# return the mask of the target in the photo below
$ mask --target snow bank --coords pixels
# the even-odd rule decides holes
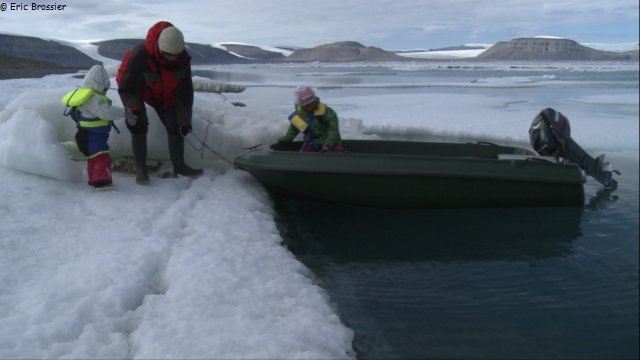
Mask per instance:
[[[325,292],[317,286],[308,270],[284,247],[273,218],[273,209],[266,193],[247,173],[232,170],[222,175],[209,170],[199,179],[153,179],[147,188],[136,185],[131,174],[114,173],[115,191],[97,192],[84,184],[68,183],[64,185],[50,179],[25,175],[0,166],[0,177],[4,186],[10,188],[0,205],[0,250],[0,287],[0,358],[279,358],[303,359],[352,358],[351,342],[354,333],[344,326],[330,306]]]
[[[65,181],[82,181],[82,171],[76,162],[71,161],[68,154],[63,146],[57,142],[53,125],[40,117],[36,111],[25,108],[20,108],[5,122],[0,124],[0,164],[33,174],[46,176]]]

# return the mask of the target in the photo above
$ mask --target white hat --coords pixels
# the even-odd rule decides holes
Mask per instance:
[[[181,31],[175,27],[171,26],[163,29],[159,36],[158,41],[158,46],[159,50],[171,54],[180,54],[184,49],[184,39],[183,35]]]

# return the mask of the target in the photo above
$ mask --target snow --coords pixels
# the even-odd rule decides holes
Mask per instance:
[[[30,173],[46,176],[65,181],[82,181],[82,172],[79,166],[70,159],[65,149],[57,143],[53,126],[34,111],[23,107],[18,110],[0,129],[0,164]],[[33,142],[28,139],[41,139],[42,141]],[[59,164],[53,168],[48,164]]]
[[[405,52],[396,52],[396,54],[402,56],[410,58],[442,60],[447,59],[456,59],[473,58],[478,56],[493,45],[481,44],[470,45],[472,44],[466,46],[472,47],[474,48],[459,50],[421,50]]]
[[[442,93],[425,95],[418,98],[401,95],[369,96],[365,97],[345,97],[333,102],[335,109],[344,117],[357,117],[366,119],[365,125],[371,128],[384,128],[389,126],[389,118],[402,119],[402,126],[405,132],[417,129],[427,129],[434,135],[457,137],[475,136],[485,138],[497,138],[525,144],[529,143],[528,130],[534,117],[543,107],[524,99],[516,99],[511,97],[487,96]],[[572,137],[580,144],[591,149],[614,149],[632,152],[638,149],[638,119],[632,116],[609,119],[612,121],[601,121],[608,115],[602,111],[586,112],[580,108],[586,104],[600,104],[617,105],[629,107],[638,106],[638,98],[622,96],[600,97],[569,98],[564,106],[557,108],[568,117],[572,124]],[[385,110],[390,102],[394,104],[395,113],[391,115]],[[611,128],[623,128],[629,130],[622,132],[612,131]],[[426,117],[424,109],[429,109]],[[450,100],[455,97],[455,104]]]
[[[200,153],[187,145],[187,162],[206,166],[205,175],[197,179],[152,179],[150,187],[136,186],[132,174],[114,172],[115,191],[97,191],[86,185],[86,162],[70,160],[64,145],[73,139],[74,123],[62,115],[61,96],[81,81],[67,75],[28,80],[9,80],[0,82],[4,110],[0,114],[0,178],[6,193],[0,204],[0,349],[1,358],[351,358],[353,332],[339,320],[323,289],[316,285],[312,274],[282,245],[270,201],[264,190],[246,173],[237,171],[211,153]],[[193,129],[219,153],[230,158],[242,151],[244,146],[268,142],[287,127],[280,114],[256,113],[228,104],[220,94],[197,93]],[[149,158],[167,159],[166,136],[151,110]],[[125,132],[109,137],[114,157],[130,154],[129,137],[121,118],[115,124]],[[108,92],[115,106],[122,106],[115,92]]]
[[[597,50],[607,51],[620,52],[638,51],[640,47],[638,43],[620,43],[612,44],[590,43],[583,43],[582,45],[593,48]]]
[[[274,220],[273,204],[264,189],[247,173],[234,169],[226,162],[254,145],[271,143],[286,127],[294,85],[286,81],[251,87],[248,81],[246,92],[229,94],[196,92],[193,123],[195,136],[186,138],[197,147],[186,146],[186,162],[206,169],[200,179],[152,177],[150,186],[136,186],[133,173],[114,172],[114,191],[97,191],[86,185],[86,162],[70,158],[75,127],[72,121],[62,115],[61,96],[82,81],[70,75],[54,75],[39,79],[0,80],[0,181],[4,189],[0,208],[0,358],[288,358],[319,359],[356,357],[352,347],[353,331],[342,322],[324,290],[316,282],[312,273],[287,250]],[[542,70],[539,75],[520,76],[515,68],[511,76],[432,84],[345,84],[339,88],[353,93],[338,95],[332,85],[316,87],[321,98],[340,113],[343,138],[372,137],[365,132],[371,128],[418,129],[451,136],[489,136],[527,143],[530,121],[544,104],[509,92],[512,87],[555,87],[559,81]],[[619,94],[605,91],[598,95],[571,94],[556,100],[558,107],[572,122],[572,136],[586,149],[606,150],[638,159],[638,94]],[[165,162],[168,157],[165,132],[154,112],[150,110],[149,158]],[[112,132],[109,142],[115,158],[130,155],[130,138],[122,119],[115,120],[123,134]],[[469,89],[503,89],[495,95],[462,91]],[[196,88],[209,91],[215,85],[199,77]],[[271,64],[241,69],[270,72]],[[108,91],[115,106],[123,107],[115,91]],[[415,90],[436,86],[443,87],[433,94]],[[320,70],[316,76],[301,78],[324,83]],[[392,64],[389,68],[411,70],[409,64]],[[245,101],[253,106],[235,107],[234,101]],[[199,140],[216,152],[203,149]],[[376,90],[365,95],[357,92]]]
[[[281,53],[285,57],[290,55],[293,51],[278,47],[270,46],[261,46],[242,42],[238,42],[228,41],[229,42],[217,43],[212,45],[212,46],[223,50],[228,51],[225,45],[239,45],[243,46],[256,47],[266,51]]]
[[[353,333],[342,324],[330,306],[322,289],[313,284],[310,274],[282,245],[266,195],[247,174],[236,171],[219,174],[208,171],[205,177],[192,181],[185,179],[154,181],[149,188],[140,188],[128,177],[115,173],[116,191],[96,192],[83,184],[63,183],[42,177],[27,176],[5,167],[0,167],[0,177],[11,190],[4,197],[0,211],[2,218],[2,258],[0,282],[3,292],[0,302],[0,358],[203,358],[347,358]]]
[[[539,36],[535,36],[532,38],[547,39],[565,39],[567,38],[555,36],[549,35],[537,35]]]

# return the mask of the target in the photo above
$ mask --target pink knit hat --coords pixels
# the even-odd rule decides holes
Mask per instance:
[[[316,100],[316,96],[313,90],[308,86],[300,86],[302,87],[298,87],[295,91],[295,94],[297,101],[301,106],[305,106],[310,104],[314,102]]]

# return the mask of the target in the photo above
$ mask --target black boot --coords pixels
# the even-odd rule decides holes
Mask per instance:
[[[147,143],[146,134],[132,134],[132,148],[134,156],[136,171],[136,183],[140,185],[145,185],[149,184],[149,177],[147,171],[146,161],[147,153]]]
[[[174,170],[174,175],[181,175],[190,177],[195,178],[203,174],[203,169],[194,169],[185,164],[184,159],[184,137],[177,135],[169,135],[168,138],[169,151],[171,160],[173,164]]]

